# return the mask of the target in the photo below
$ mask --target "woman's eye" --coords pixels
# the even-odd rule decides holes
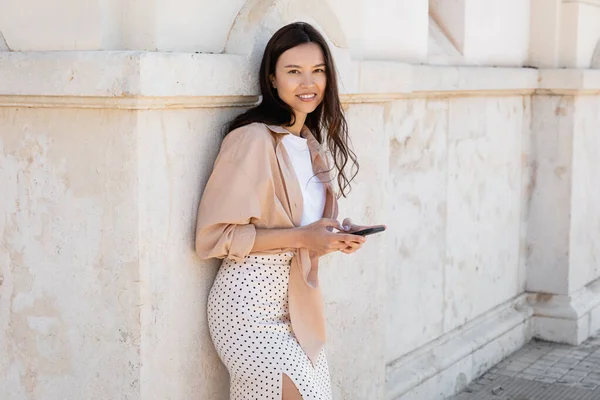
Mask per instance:
[[[317,69],[313,72],[320,73],[324,73],[325,71],[324,69],[320,68]]]
[[[296,74],[300,72],[297,70],[291,70],[287,72],[290,74]]]

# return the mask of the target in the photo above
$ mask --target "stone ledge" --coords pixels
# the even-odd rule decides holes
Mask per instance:
[[[483,373],[490,367],[529,341],[531,337],[530,324],[532,310],[526,305],[526,295],[521,295],[491,310],[460,328],[439,338],[419,349],[389,364],[386,371],[386,398],[403,400],[433,398],[439,393],[447,395],[461,389],[454,386],[458,375],[464,376],[464,385]]]
[[[503,68],[481,67],[449,67],[427,66],[413,66],[413,93],[430,94],[475,93],[492,93],[497,92],[501,93],[512,92],[516,94],[527,93],[532,93],[537,87],[538,71],[530,68]]]
[[[0,52],[0,104],[5,106],[109,107],[138,109],[151,108],[178,108],[250,105],[256,102],[258,89],[255,74],[245,56],[222,54],[207,54],[147,52]],[[414,97],[509,95],[525,95],[540,91],[556,93],[600,93],[600,71],[588,70],[538,70],[527,68],[462,67],[418,65],[395,62],[355,61],[340,59],[339,65],[342,100],[346,102],[379,102]]]
[[[600,95],[600,70],[588,69],[545,69],[539,71],[539,87],[537,92],[541,94],[585,94]]]

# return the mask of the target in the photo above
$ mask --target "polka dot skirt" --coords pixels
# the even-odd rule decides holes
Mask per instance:
[[[289,376],[299,390],[304,400],[331,400],[330,381],[327,360],[323,350],[314,367],[298,343],[291,329],[288,307],[288,282],[290,266],[293,253],[288,252],[279,254],[251,254],[240,264],[228,259],[224,260],[209,294],[208,307],[208,318],[211,337],[221,359],[228,369],[230,376],[230,399],[235,400],[248,400],[252,399],[271,400],[281,400],[282,374]]]

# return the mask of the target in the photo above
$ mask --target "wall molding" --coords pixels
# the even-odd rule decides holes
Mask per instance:
[[[258,103],[259,96],[238,96],[204,97],[197,96],[181,97],[112,97],[90,96],[40,96],[32,95],[20,96],[0,95],[0,107],[50,108],[69,108],[102,109],[145,110],[184,109],[230,107],[249,107]]]
[[[258,87],[255,75],[246,56],[178,53],[134,52],[0,52],[0,107],[48,107],[109,108],[139,110],[150,109],[176,109],[251,106],[258,101]],[[338,65],[342,102],[347,103],[378,103],[410,98],[485,96],[524,96],[536,94],[563,95],[600,95],[600,70],[511,68],[415,65],[397,62],[357,61],[342,59]]]
[[[598,7],[600,7],[600,0],[563,0],[562,4],[567,4],[574,3],[588,5]]]

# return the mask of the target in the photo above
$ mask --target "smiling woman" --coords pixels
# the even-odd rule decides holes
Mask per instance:
[[[279,98],[292,108],[296,117],[294,124],[288,128],[292,133],[299,134],[303,122],[308,114],[312,113],[322,101],[327,86],[326,65],[321,47],[314,43],[306,43],[290,49],[283,53],[277,62],[275,72],[270,78],[272,86],[277,91]]]
[[[326,40],[314,27],[305,23],[293,23],[282,28],[274,34],[267,44],[262,60],[259,73],[260,88],[263,100],[258,106],[251,109],[234,119],[229,126],[228,132],[255,122],[259,122],[277,126],[285,126],[290,132],[298,134],[304,124],[321,145],[326,140],[328,148],[331,152],[336,171],[339,193],[344,197],[350,188],[350,182],[358,171],[358,163],[355,155],[349,146],[348,129],[339,98],[337,79],[335,64]],[[318,96],[301,107],[296,96],[313,93]],[[349,163],[354,167],[351,175],[347,176],[345,171]],[[297,117],[296,111],[301,112]]]
[[[337,200],[329,166],[321,145],[326,142],[333,155],[339,191],[344,195],[352,178],[347,178],[344,169],[350,160],[356,166],[356,158],[349,147],[347,128],[339,99],[334,63],[324,38],[310,24],[296,23],[280,28],[270,40],[265,50],[260,70],[261,104],[232,120],[199,205],[196,238],[196,249],[201,258],[224,258],[207,300],[210,333],[218,353],[230,373],[231,399],[305,400],[332,399],[327,359],[323,347],[325,340],[324,310],[318,278],[319,257],[335,251],[350,254],[360,249],[366,238],[349,233],[359,229],[346,218],[343,228],[337,220]]]

